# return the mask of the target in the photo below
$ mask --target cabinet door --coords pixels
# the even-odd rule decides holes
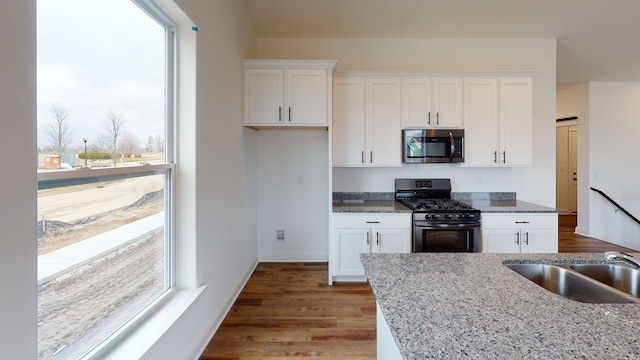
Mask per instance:
[[[498,81],[494,78],[473,78],[475,79],[464,79],[464,106],[465,142],[464,166],[498,166],[499,129],[498,102]]]
[[[401,82],[399,78],[386,78],[382,79],[366,79],[367,92],[366,109],[366,126],[365,124],[367,150],[365,157],[365,163],[371,166],[401,166]]]
[[[463,128],[462,105],[463,101],[462,90],[462,82],[460,78],[435,78],[433,81],[433,110],[436,114],[432,114],[432,123],[434,127],[449,128]]]
[[[370,253],[370,229],[335,229],[334,256],[335,262],[333,266],[334,271],[333,275],[354,276],[364,276],[364,270],[360,258],[360,253]]]
[[[244,69],[244,107],[243,120],[245,124],[279,124],[283,123],[283,69]]]
[[[365,87],[363,78],[340,78],[335,80],[333,91],[332,150],[332,160],[333,166],[364,166],[365,136]]]
[[[371,234],[372,252],[381,253],[411,253],[411,233],[409,229],[372,229]]]
[[[287,83],[287,91],[285,111],[286,111],[285,117],[290,124],[303,124],[308,125],[312,124],[327,125],[327,81],[326,70],[322,69],[289,69],[286,71]]]
[[[513,229],[482,229],[483,248],[483,252],[490,253],[520,253],[520,247],[521,239],[519,234],[519,230]]]
[[[420,128],[431,127],[432,95],[432,84],[430,78],[410,78],[402,80],[402,128]]]
[[[500,78],[500,90],[500,158],[501,164],[508,166],[523,166],[532,164],[532,82],[531,78]]]
[[[528,229],[526,228],[521,230],[521,236],[522,240],[521,251],[523,253],[558,253],[558,234],[557,229]]]

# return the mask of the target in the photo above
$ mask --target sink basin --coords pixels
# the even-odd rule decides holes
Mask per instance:
[[[546,264],[506,264],[504,265],[549,291],[567,298],[586,303],[639,303],[640,299],[605,284],[571,269],[569,266],[565,266]]]
[[[628,267],[611,264],[576,264],[569,267],[574,270],[607,285],[632,295],[640,298],[640,270],[634,269]]]

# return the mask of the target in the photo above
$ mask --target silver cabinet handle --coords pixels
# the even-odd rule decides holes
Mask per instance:
[[[381,222],[379,221],[366,221],[367,224],[378,224]]]
[[[502,156],[503,154],[503,164],[506,164],[506,151],[503,151]]]
[[[289,105],[288,112],[289,122],[291,122],[292,121],[291,108]]]
[[[368,231],[366,234],[366,243],[369,247],[370,243],[370,234]]]
[[[361,163],[364,164],[365,162],[364,150],[362,151],[361,152]]]
[[[439,112],[437,112],[436,115],[436,125],[439,125]]]
[[[430,111],[429,113],[428,111],[428,125],[432,125],[431,124]]]
[[[525,245],[529,245],[529,233],[527,232],[525,232],[525,236],[524,243]]]
[[[379,232],[376,232],[376,245],[378,245],[379,247],[380,241],[379,236]]]
[[[373,151],[370,151],[370,163],[373,164]]]
[[[283,107],[279,106],[278,112],[279,120],[277,121],[282,122],[282,108]]]
[[[497,164],[497,151],[494,151],[494,163]]]
[[[515,234],[516,238],[515,239],[515,243],[516,245],[520,245],[520,232],[516,232]]]

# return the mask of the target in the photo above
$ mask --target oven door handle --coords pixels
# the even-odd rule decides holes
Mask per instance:
[[[429,229],[448,229],[463,230],[474,229],[480,227],[481,223],[462,223],[454,224],[442,223],[428,224],[414,223],[414,226],[418,228]]]

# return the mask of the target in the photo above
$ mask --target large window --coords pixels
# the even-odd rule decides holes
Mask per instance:
[[[127,329],[163,298],[175,285],[172,199],[174,169],[173,156],[173,77],[174,27],[148,0],[37,0],[38,36],[38,216],[36,220],[38,259],[38,358],[43,359],[61,359],[91,357],[111,341],[126,333]]]

